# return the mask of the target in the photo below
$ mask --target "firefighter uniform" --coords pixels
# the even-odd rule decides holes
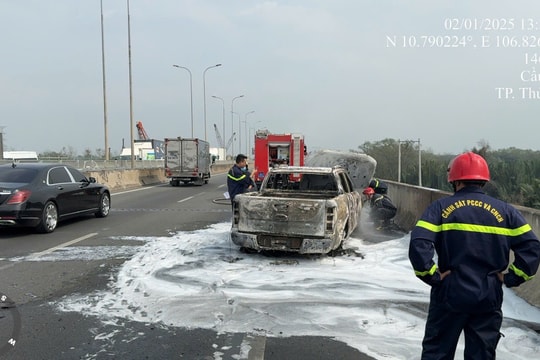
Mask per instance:
[[[236,195],[242,193],[246,192],[250,186],[256,187],[255,183],[251,177],[250,171],[243,170],[235,164],[230,169],[228,173],[227,182],[228,191],[231,202],[232,203]]]
[[[504,277],[504,284],[508,287],[517,286],[533,277],[538,269],[540,256],[540,242],[521,214],[511,205],[486,195],[480,186],[466,186],[447,198],[436,200],[425,211],[411,233],[409,257],[416,276],[431,287],[430,303],[423,345],[422,359],[453,359],[458,340],[462,330],[465,335],[465,360],[495,359],[495,352],[500,336],[500,328],[502,321],[502,311],[503,291],[499,273],[508,270]],[[510,250],[514,252],[515,260],[508,269]],[[449,270],[449,274],[441,281],[441,274]],[[438,258],[437,263],[433,260],[436,251]]]
[[[390,198],[386,195],[376,193],[371,196],[370,202],[371,210],[371,216],[376,220],[381,222],[385,225],[389,224],[391,219],[394,218],[397,212],[397,208],[392,202]]]
[[[378,179],[372,179],[369,184],[368,187],[370,187],[374,189],[375,193],[380,194],[387,194],[388,192],[388,185],[384,182]]]

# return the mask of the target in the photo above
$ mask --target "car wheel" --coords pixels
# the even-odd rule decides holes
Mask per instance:
[[[41,221],[36,230],[41,233],[50,233],[54,231],[57,226],[58,220],[58,211],[56,206],[54,202],[48,201],[45,205],[41,217]]]
[[[108,215],[110,211],[110,195],[107,193],[103,193],[101,196],[99,203],[99,209],[95,214],[96,217],[101,218],[108,216]]]

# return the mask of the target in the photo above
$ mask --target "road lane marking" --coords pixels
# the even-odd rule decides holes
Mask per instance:
[[[155,186],[147,186],[130,190],[123,191],[119,192],[111,193],[111,196],[119,195],[134,192],[141,191],[157,187],[161,186],[162,185],[157,185]]]
[[[31,254],[28,258],[29,260],[33,260],[38,258],[44,255],[49,254],[61,248],[69,246],[97,235],[99,233],[91,233],[86,235],[59,245],[45,250],[38,253]]]
[[[26,258],[29,260],[34,260],[44,255],[54,252],[54,251],[59,249],[76,243],[85,240],[94,236],[98,234],[99,233],[91,233],[76,239],[67,242],[51,248],[38,253],[34,253]],[[13,262],[11,263],[10,263],[0,267],[0,271],[10,268],[17,264],[19,262]],[[4,258],[3,258],[2,260],[8,260]]]
[[[15,265],[16,263],[14,262],[12,263],[10,263],[0,267],[0,271],[7,269]]]
[[[250,339],[246,341],[246,338],[244,338],[244,342],[248,342],[251,347],[251,348],[248,354],[248,360],[264,360],[265,349],[266,343],[266,337],[262,336],[254,336],[250,335],[246,337],[249,337]]]
[[[191,199],[192,199],[197,196],[200,196],[206,193],[207,192],[203,191],[202,192],[194,194],[194,195],[180,200],[176,202],[180,203]]]

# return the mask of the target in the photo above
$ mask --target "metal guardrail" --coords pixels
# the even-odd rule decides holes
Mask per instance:
[[[78,160],[56,159],[42,159],[38,160],[15,160],[21,163],[25,162],[56,163],[60,163],[70,165],[80,170],[94,170],[92,171],[101,170],[125,170],[132,169],[131,164],[131,160],[95,160],[91,159],[87,160],[77,159]],[[164,168],[164,159],[157,159],[155,160],[135,160],[133,169],[147,169]],[[231,164],[231,161],[224,160],[220,161],[219,160],[215,162],[216,165],[225,164]],[[0,164],[11,164],[12,160],[5,159],[0,160]]]
[[[17,160],[14,162],[27,163],[31,162],[48,163],[60,163],[70,165],[80,170],[122,170],[131,169],[131,160],[85,160],[79,159],[75,160],[57,159],[41,159],[37,161],[33,160]],[[143,169],[164,168],[164,162],[163,158],[158,160],[138,160],[134,161],[134,169]],[[11,164],[13,160],[0,160],[0,164]]]

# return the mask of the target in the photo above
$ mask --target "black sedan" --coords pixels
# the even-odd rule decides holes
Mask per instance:
[[[93,214],[97,217],[106,217],[110,210],[110,192],[107,186],[96,183],[95,177],[87,177],[78,170],[70,166],[61,164],[27,163],[14,163],[10,164],[0,165],[0,226],[15,226],[32,227],[42,233],[50,233],[54,231],[59,221],[81,215]]]

